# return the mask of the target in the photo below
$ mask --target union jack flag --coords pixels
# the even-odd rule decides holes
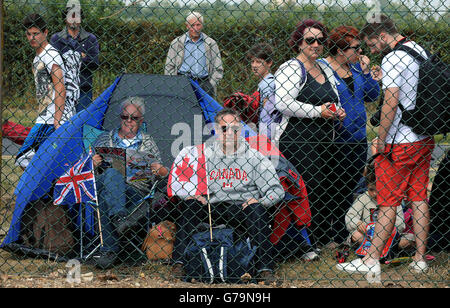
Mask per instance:
[[[62,176],[58,180],[55,185],[54,192],[54,204],[57,205],[63,204],[70,205],[81,203],[93,200],[96,200],[96,195],[95,180],[93,170],[93,159],[92,161],[93,154],[91,150],[87,155],[83,157],[69,170]]]

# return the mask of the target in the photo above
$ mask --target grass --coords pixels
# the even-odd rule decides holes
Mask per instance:
[[[449,258],[447,253],[435,254],[436,258],[431,265],[429,271],[424,274],[412,274],[408,269],[408,263],[394,266],[388,265],[382,265],[382,285],[369,285],[364,276],[356,274],[351,275],[339,272],[335,268],[336,262],[334,258],[334,251],[324,249],[321,254],[321,259],[313,262],[307,262],[294,259],[278,265],[275,274],[282,283],[282,287],[315,288],[359,288],[374,287],[397,288],[444,288],[448,286],[449,276]],[[4,272],[19,279],[26,280],[30,277],[51,277],[57,272],[62,272],[64,277],[68,270],[65,263],[61,263],[46,259],[25,259],[4,251],[0,249],[0,272]],[[159,262],[148,262],[141,265],[118,265],[105,273],[115,276],[120,280],[138,279],[143,276],[156,281],[166,281],[170,279],[170,266]],[[101,271],[90,265],[81,264],[81,273],[93,272],[96,277],[104,275],[105,271]],[[211,287],[211,285],[198,283],[193,284],[178,282],[174,287]],[[245,287],[245,285],[221,284],[217,287]],[[352,253],[350,259],[355,258]]]
[[[316,262],[305,262],[295,259],[279,264],[276,272],[277,276],[287,283],[300,287],[369,287],[364,277],[360,275],[349,275],[337,272],[335,266],[334,251],[324,250],[321,255],[321,260]],[[448,253],[438,253],[429,272],[419,276],[409,273],[405,264],[396,267],[384,265],[382,279],[385,287],[444,287],[448,285],[449,277],[448,271],[450,259]],[[2,157],[0,200],[0,242],[6,234],[11,219],[14,206],[14,190],[23,171],[14,165],[14,159],[10,157]],[[12,273],[19,276],[44,276],[59,270],[65,270],[65,264],[43,259],[23,259],[0,249],[0,272]],[[121,277],[134,277],[143,272],[158,279],[167,279],[169,270],[167,265],[155,263],[147,263],[141,266],[119,266],[113,270]],[[4,117],[8,117],[12,120],[28,125],[32,124],[29,119],[33,118],[34,110],[15,107],[4,110]],[[449,142],[449,137],[445,138],[437,136],[436,141],[447,146]],[[91,266],[83,265],[83,271],[92,271],[96,273],[101,273]],[[374,110],[372,105],[367,107],[369,115]],[[370,133],[375,129],[368,129],[369,139],[370,141]],[[353,259],[354,255],[349,258]]]

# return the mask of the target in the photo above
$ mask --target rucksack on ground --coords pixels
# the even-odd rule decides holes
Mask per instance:
[[[25,245],[43,250],[63,256],[67,256],[74,252],[73,250],[76,243],[72,227],[71,219],[64,206],[56,205],[53,204],[52,200],[45,200],[43,199],[36,202],[32,205],[33,210],[26,213],[26,221],[24,227],[25,231],[22,235],[22,239]]]
[[[252,275],[253,269],[253,261],[256,251],[256,247],[251,247],[249,241],[240,241],[234,242],[233,233],[233,229],[227,228],[221,229],[213,229],[212,239],[209,231],[200,232],[193,235],[191,241],[186,248],[184,255],[185,261],[186,280],[190,281],[194,280],[209,283],[236,283],[240,282],[242,276],[247,273]]]
[[[449,65],[440,60],[438,55],[431,55],[427,52],[429,56],[427,60],[410,47],[403,45],[399,45],[393,50],[401,50],[407,53],[414,58],[420,63],[416,101],[415,108],[411,110],[406,110],[399,104],[402,114],[401,121],[412,129],[416,134],[425,135],[430,135],[445,134],[450,132],[450,111],[449,107],[450,89],[450,69]]]

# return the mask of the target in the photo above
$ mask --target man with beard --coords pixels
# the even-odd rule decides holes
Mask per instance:
[[[384,55],[382,62],[382,80],[384,95],[377,140],[375,144],[378,155],[375,159],[376,187],[378,192],[377,201],[380,208],[371,247],[366,256],[348,263],[337,264],[337,268],[341,271],[366,273],[369,281],[375,276],[374,282],[379,282],[381,269],[379,261],[381,253],[387,239],[392,232],[395,221],[396,209],[404,199],[409,202],[413,210],[414,227],[416,246],[417,250],[409,267],[413,272],[420,273],[427,271],[428,266],[424,258],[427,244],[429,228],[429,209],[427,201],[427,191],[431,154],[434,147],[434,139],[430,136],[416,135],[411,128],[401,122],[401,104],[405,110],[414,109],[417,91],[419,72],[419,62],[406,52],[395,48],[402,44],[414,50],[424,58],[428,58],[427,52],[418,44],[399,34],[393,21],[381,14],[375,22],[367,23],[361,31],[360,36],[370,49],[371,53]]]
[[[81,23],[83,16],[83,12],[79,6],[69,6],[69,2],[63,11],[62,16],[66,25],[65,29],[53,35],[50,42],[60,53],[73,78],[72,87],[76,88],[78,92],[76,107],[76,112],[79,112],[89,106],[92,101],[92,75],[99,65],[99,44],[95,35],[86,31],[85,29],[81,27]]]

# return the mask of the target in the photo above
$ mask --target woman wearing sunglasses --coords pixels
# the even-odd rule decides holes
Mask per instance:
[[[322,55],[327,38],[327,29],[321,22],[309,19],[299,23],[291,35],[289,42],[290,47],[296,52],[296,57],[282,64],[275,74],[275,92],[276,108],[283,116],[275,140],[279,135],[280,150],[297,169],[301,174],[306,185],[312,214],[312,223],[311,228],[313,237],[318,244],[327,244],[332,240],[328,231],[331,225],[333,205],[329,204],[329,191],[339,189],[332,184],[331,172],[333,167],[329,164],[332,154],[330,147],[336,135],[336,122],[342,121],[346,115],[345,110],[341,107],[335,78],[331,69],[323,63],[317,61]],[[318,256],[313,252],[304,258],[313,259]]]
[[[336,206],[333,212],[335,219],[333,228],[336,232],[335,242],[342,243],[347,236],[345,228],[345,211],[352,205],[353,197],[353,192],[362,175],[363,170],[367,160],[366,124],[367,120],[364,102],[375,102],[380,94],[380,87],[377,81],[372,77],[370,66],[370,59],[362,54],[361,43],[358,30],[350,26],[340,26],[330,32],[328,43],[330,55],[326,58],[318,60],[331,67],[338,82],[337,86],[341,104],[347,115],[340,125],[336,126],[337,136],[334,144],[333,157],[331,163],[337,175],[335,185],[339,189],[334,196],[331,196]],[[372,68],[375,73],[379,72],[379,67]]]

